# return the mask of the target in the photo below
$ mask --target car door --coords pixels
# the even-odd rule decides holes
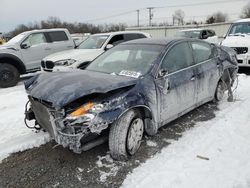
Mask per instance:
[[[160,118],[162,122],[166,122],[178,116],[185,111],[186,111],[194,105],[196,101],[196,94],[195,89],[196,91],[195,78],[195,67],[193,66],[194,62],[192,52],[190,45],[186,42],[181,42],[172,47],[167,53],[164,58],[161,64],[159,74],[156,80],[156,85],[159,91],[158,102],[160,106]]]
[[[40,66],[41,60],[48,55],[52,53],[52,51],[48,44],[45,36],[44,33],[40,32],[42,33],[34,33],[29,35],[21,44],[21,52],[26,66],[28,70],[33,69],[39,68]]]
[[[202,102],[209,99],[209,98],[213,97],[215,89],[217,85],[219,74],[218,64],[216,63],[219,63],[217,56],[217,51],[215,46],[211,44],[204,42],[200,42],[196,41],[198,42],[191,42],[191,46],[193,51],[194,57],[196,64],[196,70],[197,98],[197,102]]]
[[[74,44],[73,44],[72,40],[70,40],[64,31],[50,31],[45,33],[47,37],[50,42],[49,45],[52,51],[52,53],[61,52],[59,51],[69,50],[74,48]]]

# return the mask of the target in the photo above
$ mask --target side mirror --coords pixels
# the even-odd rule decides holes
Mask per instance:
[[[167,76],[168,75],[168,71],[164,69],[160,69],[159,74],[158,72],[158,77],[163,78]]]
[[[202,39],[207,39],[208,37],[208,35],[202,35]]]
[[[223,36],[224,40],[225,39],[227,35],[225,33]]]
[[[107,44],[107,47],[106,45],[105,50],[108,50],[114,47],[112,44]]]
[[[24,49],[30,48],[30,46],[29,45],[24,43],[25,44],[21,44],[21,48]]]

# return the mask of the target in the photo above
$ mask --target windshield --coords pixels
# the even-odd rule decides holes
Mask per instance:
[[[10,40],[6,43],[8,44],[13,44],[17,43],[23,39],[26,35],[24,34],[20,34],[14,37]]]
[[[105,53],[100,56],[89,65],[86,69],[87,70],[101,72],[118,75],[134,77],[138,77],[147,73],[150,69],[161,52],[165,46],[157,45],[153,45],[131,44],[125,44],[123,45],[119,45],[109,50]]]
[[[77,49],[98,49],[102,47],[102,46],[108,38],[110,36],[108,35],[94,35],[89,37],[78,46]]]
[[[200,31],[180,31],[179,32],[178,31],[176,35],[177,37],[181,37],[194,38],[199,39],[200,35]]]
[[[244,22],[246,23],[239,23],[233,24],[230,30],[229,35],[245,34],[250,34],[250,23],[248,22]]]

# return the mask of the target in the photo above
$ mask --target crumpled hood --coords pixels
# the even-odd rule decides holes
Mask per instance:
[[[246,35],[244,36],[227,36],[225,40],[222,41],[222,45],[224,46],[233,47],[250,47],[250,35]]]
[[[82,62],[87,61],[91,61],[104,52],[102,49],[71,49],[73,50],[60,51],[62,52],[55,53],[50,55],[43,59],[46,61],[50,61],[55,62],[61,60],[69,59],[73,59]]]
[[[113,90],[129,86],[135,85],[138,79],[133,78],[102,73],[89,71],[79,71],[75,72],[66,72],[48,73],[44,73],[35,76],[25,82],[25,87],[28,94],[33,97],[37,99],[52,103],[53,107],[61,108],[73,101],[90,94],[95,93],[106,93]]]

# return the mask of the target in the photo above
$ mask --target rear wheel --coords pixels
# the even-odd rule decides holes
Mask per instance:
[[[19,79],[20,75],[20,74],[17,69],[13,65],[7,64],[0,64],[0,87],[4,88],[11,87],[16,85]]]
[[[109,135],[109,147],[111,155],[114,159],[121,160],[127,160],[129,156],[134,155],[138,150],[140,146],[143,135],[144,129],[144,122],[139,111],[134,110],[130,110],[114,123],[111,127]]]
[[[217,85],[217,87],[215,93],[215,100],[217,101],[221,101],[223,99],[226,89],[226,84],[222,81],[220,80]]]

